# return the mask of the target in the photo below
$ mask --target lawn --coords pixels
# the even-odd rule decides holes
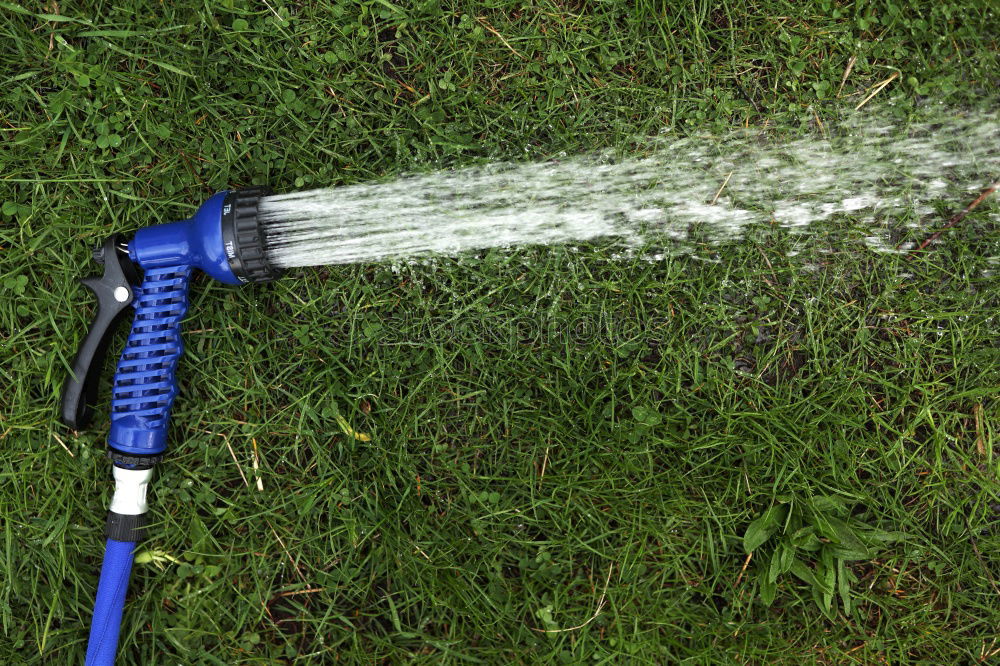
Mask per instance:
[[[532,248],[423,263],[298,269],[271,285],[235,290],[200,278],[193,287],[168,460],[158,467],[150,499],[153,525],[138,554],[122,627],[121,664],[443,663],[972,663],[1000,658],[1000,484],[999,207],[994,198],[917,256],[870,252],[847,217],[805,243],[776,228],[757,227],[742,241],[656,261],[612,258],[606,247]],[[296,3],[17,3],[0,1],[0,237],[0,663],[82,663],[103,545],[102,528],[113,483],[104,450],[111,367],[93,427],[73,433],[56,420],[62,381],[92,313],[92,297],[76,280],[96,271],[89,248],[110,234],[187,216],[214,190],[265,183],[282,192],[496,160],[526,160],[629,144],[668,126],[679,132],[720,132],[736,126],[809,133],[814,121],[883,113],[902,123],[928,104],[959,109],[999,98],[1000,16],[992,2],[639,2],[528,0]],[[937,228],[976,195],[939,201]],[[898,240],[919,241],[924,235],[900,230]],[[897,72],[868,105],[854,108]]]

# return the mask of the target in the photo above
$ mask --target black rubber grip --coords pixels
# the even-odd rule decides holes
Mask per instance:
[[[137,542],[143,540],[148,522],[145,514],[131,515],[119,514],[109,510],[106,525],[105,536],[111,540],[126,542]]]

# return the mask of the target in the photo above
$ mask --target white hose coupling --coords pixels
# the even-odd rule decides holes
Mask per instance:
[[[148,487],[152,477],[153,469],[126,469],[114,465],[113,473],[116,484],[115,490],[110,507],[111,512],[122,515],[136,515],[145,514],[148,509],[146,497]]]

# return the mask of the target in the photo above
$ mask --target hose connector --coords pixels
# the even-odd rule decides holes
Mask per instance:
[[[153,469],[126,469],[115,465],[114,474],[116,486],[108,514],[105,531],[107,538],[117,541],[128,542],[142,541],[147,523],[147,491],[153,473]]]

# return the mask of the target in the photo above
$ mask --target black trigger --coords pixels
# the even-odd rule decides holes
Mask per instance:
[[[96,400],[100,375],[112,336],[124,313],[134,300],[134,291],[131,283],[137,278],[136,270],[127,257],[119,251],[120,241],[116,235],[105,241],[95,255],[104,266],[104,275],[81,278],[81,283],[94,293],[97,299],[96,314],[74,358],[71,371],[63,386],[61,416],[64,423],[77,431],[89,424],[92,414],[91,407]]]

